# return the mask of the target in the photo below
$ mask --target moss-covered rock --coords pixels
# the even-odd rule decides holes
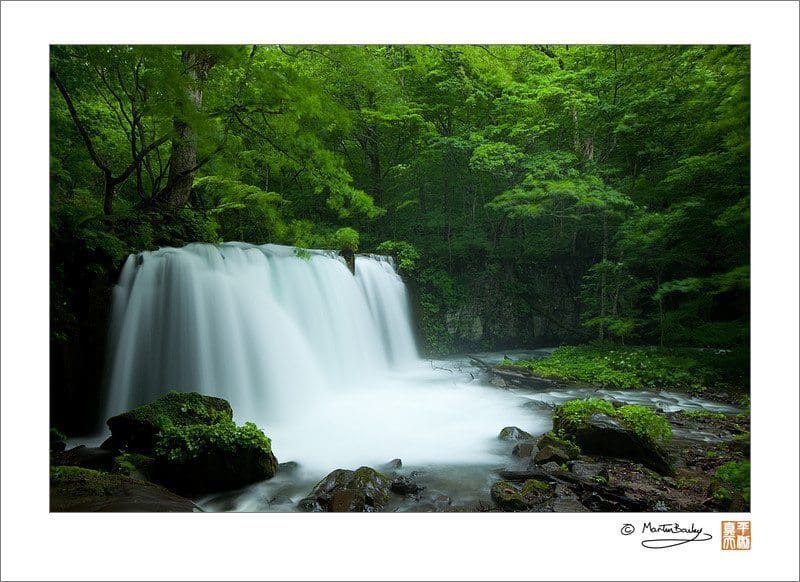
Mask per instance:
[[[209,425],[197,424],[186,426],[171,426],[162,430],[153,449],[152,479],[172,489],[187,494],[196,494],[237,488],[273,477],[277,469],[278,462],[271,449],[271,440],[251,422],[239,427],[230,420]]]
[[[631,405],[615,408],[611,403],[597,399],[569,401],[557,407],[553,417],[554,434],[575,443],[586,453],[628,459],[639,462],[660,473],[669,475],[674,473],[674,467],[668,452],[665,447],[671,437],[671,429],[667,420],[651,408]]]
[[[552,432],[543,435],[539,438],[536,444],[539,449],[542,449],[546,447],[551,447],[562,450],[564,451],[564,455],[570,459],[577,459],[581,452],[580,448],[572,442],[566,439],[559,437]]]
[[[230,404],[224,399],[193,393],[171,391],[153,402],[108,419],[107,424],[112,434],[102,447],[116,450],[149,454],[155,446],[159,433],[172,427],[183,427],[193,425],[211,425],[223,422],[232,422],[233,416]]]
[[[308,496],[299,502],[298,507],[306,511],[340,511],[355,512],[374,511],[383,507],[390,500],[392,479],[369,467],[361,467],[356,470],[337,469],[329,474],[316,485]]]
[[[565,463],[578,457],[580,453],[580,449],[573,443],[565,439],[560,438],[551,433],[548,433],[539,438],[536,444],[538,450],[533,456],[535,462],[541,464],[552,462],[559,464]]]
[[[50,510],[54,512],[78,511],[83,512],[103,511],[108,512],[185,512],[199,510],[192,502],[157,485],[129,478],[123,475],[107,473],[75,466],[57,466],[50,469]]]

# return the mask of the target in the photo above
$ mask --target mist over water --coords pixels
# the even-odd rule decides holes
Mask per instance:
[[[151,401],[169,390],[194,391],[229,399],[238,422],[255,421],[270,436],[278,459],[299,461],[305,468],[322,471],[385,462],[397,456],[414,463],[487,463],[496,457],[496,435],[501,427],[516,423],[532,431],[549,429],[549,420],[519,406],[523,398],[478,383],[467,370],[421,359],[415,343],[406,288],[389,257],[357,256],[354,277],[341,257],[332,252],[312,251],[308,257],[298,257],[292,247],[228,243],[220,245],[192,244],[179,249],[167,248],[128,257],[114,294],[107,417]]]

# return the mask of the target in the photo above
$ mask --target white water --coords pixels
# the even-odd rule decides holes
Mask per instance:
[[[414,338],[405,286],[388,257],[357,256],[355,278],[335,253],[316,251],[308,258],[299,258],[290,247],[228,243],[221,245],[192,244],[180,249],[168,248],[129,257],[114,293],[107,417],[148,402],[171,389],[216,395],[231,401],[237,421],[253,420],[270,436],[278,459],[299,461],[305,469],[329,470],[384,462],[397,456],[414,463],[461,463],[488,462],[495,459],[496,434],[504,426],[518,424],[532,431],[547,430],[549,421],[519,407],[520,397],[472,382],[470,374],[444,370],[419,357]]]

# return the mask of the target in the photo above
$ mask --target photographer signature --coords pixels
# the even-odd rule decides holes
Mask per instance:
[[[643,522],[641,529],[641,535],[652,534],[668,534],[668,536],[645,539],[641,540],[641,545],[646,548],[653,549],[663,549],[677,546],[693,542],[700,542],[712,539],[712,535],[704,531],[693,523],[688,527],[683,527],[677,522],[655,524],[652,522]],[[625,523],[620,530],[620,533],[625,536],[636,533],[637,529],[633,524]]]

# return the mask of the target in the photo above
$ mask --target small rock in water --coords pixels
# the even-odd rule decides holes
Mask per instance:
[[[402,476],[395,479],[391,484],[390,489],[394,492],[403,495],[418,493],[423,488],[421,487],[409,477]]]
[[[296,471],[299,467],[299,463],[292,461],[287,462],[279,463],[277,468],[278,473],[290,474]]]
[[[532,435],[515,426],[511,426],[507,427],[504,427],[500,432],[498,436],[499,439],[513,441],[518,440],[533,439]]]
[[[395,458],[380,467],[381,470],[386,471],[394,471],[402,468],[402,460],[398,458]]]

